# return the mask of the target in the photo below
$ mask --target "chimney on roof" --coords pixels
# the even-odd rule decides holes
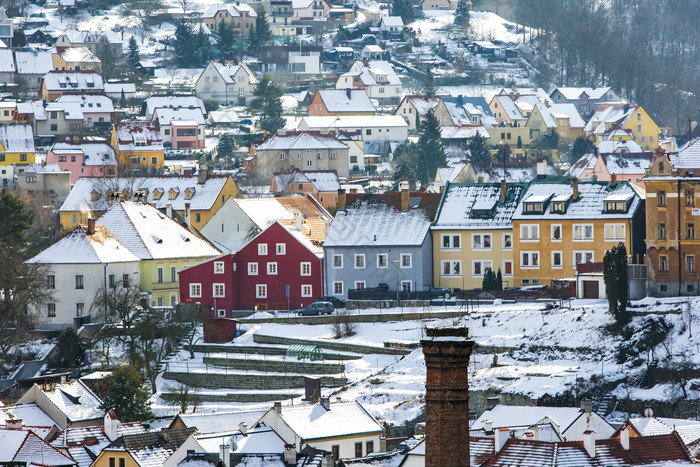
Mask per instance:
[[[505,203],[506,199],[507,189],[507,183],[505,179],[502,179],[500,183],[500,202],[501,204]]]
[[[330,401],[328,397],[321,397],[320,400],[320,404],[326,411],[330,411],[331,410],[330,405]]]
[[[691,121],[690,124],[690,131],[691,135],[692,133],[696,128],[698,124],[698,122],[696,121]]]
[[[240,431],[242,435],[247,436],[248,430],[247,423],[244,421],[239,424],[239,431]]]
[[[400,192],[401,197],[400,202],[401,200],[401,211],[408,211],[410,206],[410,194],[408,189],[402,189]]]
[[[23,422],[22,419],[12,419],[10,420],[6,420],[5,424],[5,428],[9,430],[21,430],[23,426]]]
[[[184,204],[185,208],[185,220],[188,227],[192,226],[191,225],[190,212],[190,204],[189,202],[185,202]]]
[[[296,223],[296,227],[299,232],[303,231],[302,230],[302,228],[303,220],[301,215],[299,212],[295,212],[294,215],[294,216]]]
[[[207,168],[203,166],[204,167],[200,167],[198,174],[198,184],[204,184],[206,181],[208,177],[208,172]]]
[[[219,452],[220,460],[222,463],[224,467],[229,467],[230,465],[230,445],[228,444],[221,444],[219,447]]]
[[[595,447],[596,443],[595,438],[595,432],[591,431],[592,430],[588,430],[583,433],[584,448],[590,458],[596,458]]]
[[[166,204],[166,216],[171,219],[173,218],[173,208],[171,203],[167,203],[169,204]]]
[[[111,441],[117,440],[118,435],[118,431],[121,427],[121,423],[118,419],[115,413],[109,411],[104,418],[104,432],[107,438]]]
[[[346,193],[344,189],[339,189],[338,191],[337,204],[337,211],[341,211],[346,209]]]
[[[573,183],[573,192],[572,197],[573,201],[577,201],[579,197],[579,182],[577,178],[574,178]]]
[[[507,428],[499,428],[495,430],[494,439],[494,447],[495,453],[498,453],[503,447],[510,436],[510,430]]]
[[[280,401],[275,401],[277,402],[274,402],[273,410],[278,414],[281,414],[282,407]]]
[[[500,403],[500,398],[498,397],[488,397],[486,401],[486,406],[487,410],[491,410],[492,409]]]
[[[491,420],[485,420],[482,422],[482,426],[486,434],[489,434],[493,432],[493,421]]]
[[[617,177],[615,173],[611,174],[611,179],[610,183],[611,187],[615,188],[617,184]]]
[[[625,451],[629,451],[630,447],[630,434],[629,429],[630,428],[626,427],[620,432],[620,442],[621,446]]]
[[[581,400],[581,404],[580,405],[585,414],[589,414],[592,413],[592,400],[589,398],[585,398]]]
[[[468,338],[468,329],[464,327],[447,327],[445,328],[428,328],[426,337],[421,341],[426,367],[426,379],[425,412],[426,416],[425,457],[425,467],[466,467],[470,465],[469,444],[469,418],[468,367],[474,341]]]
[[[536,170],[537,178],[545,178],[547,175],[547,161],[544,159],[538,159],[537,161]]]
[[[284,459],[285,465],[297,465],[297,460],[296,445],[294,444],[285,444],[284,449]]]
[[[87,235],[91,236],[95,234],[95,219],[92,218],[88,218],[87,223]]]

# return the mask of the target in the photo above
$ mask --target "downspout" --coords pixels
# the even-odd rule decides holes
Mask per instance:
[[[677,182],[677,227],[678,249],[678,296],[681,296],[682,261],[682,253],[681,249],[682,245],[681,238],[681,182],[680,177]]]

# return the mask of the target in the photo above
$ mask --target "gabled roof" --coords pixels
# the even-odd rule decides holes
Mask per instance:
[[[670,159],[672,164],[675,169],[695,169],[700,168],[700,138],[688,142],[681,148],[677,154],[671,155]]]
[[[102,77],[97,72],[85,70],[75,71],[62,71],[50,70],[43,78],[43,88],[49,91],[87,91],[104,90]]]
[[[66,383],[60,383],[53,386],[51,390],[44,390],[35,384],[19,401],[19,403],[32,402],[38,402],[37,393],[41,392],[58,410],[62,414],[66,417],[69,423],[83,422],[101,419],[104,415],[104,411],[100,408],[102,401],[86,386],[80,380]]]
[[[376,109],[365,91],[361,89],[319,89],[317,92],[320,98],[324,103],[328,112],[376,112]]]
[[[161,467],[166,460],[194,433],[195,429],[169,430],[164,429],[159,432],[150,432],[141,434],[127,435],[122,436],[107,446],[104,450],[128,451],[141,467]]]
[[[202,99],[194,95],[169,95],[165,96],[161,95],[153,95],[146,99],[144,103],[146,110],[146,117],[150,119],[155,109],[164,107],[173,108],[190,108],[199,107],[203,113],[206,113],[206,109],[202,100]]]
[[[10,429],[0,428],[0,458],[0,462],[25,462],[27,466],[62,466],[74,466],[78,464],[75,461],[59,451],[31,431],[22,429]]]
[[[583,128],[585,123],[579,114],[574,105],[570,103],[554,104],[547,105],[538,103],[535,106],[539,112],[543,119],[547,128],[556,128],[558,127],[556,119],[567,119],[570,128]]]
[[[652,436],[664,434],[669,434],[676,431],[686,445],[687,446],[700,440],[700,421],[683,419],[655,417],[631,417],[628,422],[640,436]]]
[[[307,171],[295,170],[287,182],[285,188],[290,184],[307,182],[312,184],[317,191],[328,192],[330,191],[335,192],[340,189],[340,185],[337,173],[335,170],[325,170]]]
[[[0,48],[0,73],[13,73],[16,71],[14,62],[13,57],[13,53],[11,49]]]
[[[114,133],[115,131],[119,151],[131,151],[135,150],[142,151],[163,151],[163,146],[162,137],[158,123],[154,121],[138,121],[122,120],[114,125]]]
[[[56,52],[61,58],[63,60],[68,63],[90,63],[99,65],[101,62],[99,58],[86,47],[56,47]]]
[[[636,103],[613,102],[615,103],[603,103],[599,104],[596,111],[586,124],[585,129],[586,132],[597,134],[604,134],[607,129],[606,124],[615,124],[623,127],[639,107]]]
[[[609,87],[600,87],[596,88],[584,87],[557,87],[550,93],[550,97],[554,92],[559,91],[563,95],[565,99],[570,100],[579,100],[580,96],[585,92],[591,100],[598,100],[610,90],[613,88]]]
[[[63,103],[79,103],[81,109],[84,114],[95,113],[110,113],[114,112],[114,106],[112,100],[104,94],[85,94],[63,93],[55,102]]]
[[[421,116],[426,115],[429,110],[434,109],[438,106],[440,101],[442,97],[440,96],[409,95],[404,97],[404,101],[408,101],[415,108],[417,113]],[[398,113],[398,106],[397,111]]]
[[[348,147],[333,135],[329,134],[324,135],[318,132],[300,131],[302,132],[293,131],[288,132],[279,132],[272,136],[256,147],[256,150],[309,150],[322,149],[345,149]]]
[[[5,424],[8,420],[21,419],[25,425],[32,426],[55,426],[55,422],[35,403],[19,403],[12,406],[7,406],[0,408],[0,424]]]
[[[330,116],[313,115],[302,117],[297,128],[305,128],[311,130],[327,130],[331,131],[358,128],[406,128],[409,126],[401,115],[366,115],[362,116],[352,115]]]
[[[641,153],[633,154],[627,153],[605,154],[601,154],[601,156],[609,173],[618,175],[635,174],[644,175],[652,160],[652,153]]]
[[[355,61],[349,71],[340,77],[353,77],[354,80],[359,80],[364,86],[385,85],[401,85],[402,83],[389,62],[382,60],[369,60],[366,65],[363,61]],[[386,78],[386,81],[378,81],[377,77],[381,75]]]
[[[242,70],[247,75],[249,84],[257,84],[258,80],[245,62],[239,62],[238,64],[230,63],[223,64],[219,62],[212,62],[209,63],[216,69],[226,84],[234,84],[234,76]]]
[[[401,207],[401,193],[397,191],[387,192],[379,194],[362,193],[352,194],[348,193],[346,196],[346,207],[357,206],[363,204],[383,204],[391,206],[398,211]],[[419,191],[409,192],[409,206],[411,210],[418,209],[423,210],[428,219],[434,220],[439,207],[441,197],[441,193],[431,193]]]
[[[130,262],[138,262],[139,258],[132,253],[120,242],[102,225],[96,225],[94,235],[88,235],[86,229],[81,226],[77,227],[67,235],[37,255],[27,261],[27,263],[46,264],[100,264]]]
[[[475,467],[480,466],[494,455],[494,438],[490,437],[478,437],[470,436],[469,439],[470,461],[470,465]],[[403,460],[399,463],[398,467],[402,467],[410,457],[425,457],[425,440],[423,440],[407,452]],[[409,465],[416,465],[412,463]]]
[[[113,166],[117,165],[116,157],[112,147],[105,143],[83,143],[77,144],[57,142],[53,144],[49,150],[55,154],[84,154],[84,165],[88,166],[101,165],[108,165]]]
[[[432,228],[437,230],[450,229],[475,229],[512,228],[512,217],[525,190],[526,185],[521,183],[511,183],[507,184],[505,203],[500,203],[501,189],[500,183],[488,184],[470,183],[466,184],[449,184],[444,194],[435,224]]]
[[[475,115],[479,115],[484,119],[488,117],[494,117],[486,101],[483,97],[470,97],[460,96],[458,97],[444,97],[440,99],[444,102],[445,107],[456,126],[467,125],[471,124],[470,116]]]
[[[496,95],[493,99],[497,100],[506,117],[507,117],[511,120],[526,120],[527,118],[523,116],[520,110],[513,100],[507,95]]]
[[[563,434],[575,420],[583,413],[582,409],[574,407],[550,407],[528,406],[511,406],[498,404],[493,408],[484,412],[472,425],[472,429],[476,429],[483,428],[483,424],[485,420],[491,420],[493,429],[500,428],[509,428],[534,426],[541,422],[546,418],[555,421],[559,425]]]
[[[53,62],[51,53],[49,51],[32,49],[16,50],[15,53],[15,60],[18,74],[39,74],[44,75],[53,69]]]
[[[609,154],[619,152],[623,150],[629,153],[640,153],[644,152],[642,147],[634,140],[625,140],[621,141],[617,140],[608,140],[606,141],[602,140],[597,144],[598,154]]]
[[[33,152],[35,151],[33,130],[31,125],[0,125],[0,144],[4,149],[5,152]]]
[[[201,15],[202,18],[214,18],[219,11],[226,11],[232,17],[242,17],[244,12],[248,14],[249,17],[257,17],[257,14],[254,9],[247,4],[243,3],[239,3],[235,4],[222,4],[209,6]]]
[[[98,219],[98,223],[106,227],[131,251],[141,259],[180,258],[193,258],[217,256],[221,253],[209,244],[182,227],[178,223],[164,215],[153,206],[129,202],[121,202],[114,205],[102,216]]]
[[[229,412],[178,414],[170,425],[171,428],[175,426],[175,423],[178,419],[186,428],[196,428],[197,434],[204,434],[221,433],[233,429],[237,429],[241,423],[246,423],[249,428],[252,428],[259,419],[264,415],[265,411],[231,411]]]
[[[190,108],[158,108],[154,110],[154,115],[160,126],[165,126],[173,124],[178,121],[185,121],[194,122],[198,125],[205,125],[205,120],[202,111],[198,108],[188,109]]]
[[[571,166],[567,172],[567,175],[574,178],[579,178],[584,171],[589,170],[594,170],[598,157],[595,153],[591,152],[583,155]]]
[[[380,19],[380,24],[382,24],[387,27],[403,27],[404,25],[402,18],[399,16],[383,16],[381,20]]]

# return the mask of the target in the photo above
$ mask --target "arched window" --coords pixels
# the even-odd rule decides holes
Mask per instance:
[[[658,166],[658,170],[659,172],[663,172],[664,170],[664,166],[663,162],[659,162]]]

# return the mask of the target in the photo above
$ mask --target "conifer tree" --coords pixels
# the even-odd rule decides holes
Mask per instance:
[[[627,323],[631,320],[631,314],[627,311],[628,291],[627,254],[625,245],[621,242],[619,245],[606,252],[604,258],[604,279],[609,305],[609,310],[617,323],[623,325]]]
[[[412,0],[394,0],[392,3],[391,12],[391,16],[400,16],[405,24],[412,23],[415,19],[415,15],[414,4]]]
[[[491,153],[488,147],[486,138],[484,138],[481,134],[477,132],[474,137],[470,138],[467,147],[470,153],[471,157],[471,162],[491,162]]]
[[[238,37],[238,28],[226,21],[223,21],[220,26],[218,32],[217,48],[218,48],[220,58],[223,59],[229,58],[235,51],[235,47]]]
[[[275,133],[285,125],[286,121],[282,116],[282,105],[281,98],[284,92],[283,88],[272,81],[269,75],[264,75],[256,87],[254,94],[255,98],[251,102],[248,107],[249,112],[260,117],[259,121],[259,125],[261,129],[269,133]]]
[[[421,133],[417,142],[418,160],[417,175],[422,184],[427,185],[436,172],[437,168],[446,166],[446,157],[441,137],[441,129],[437,117],[435,117],[433,109],[427,112],[425,119],[421,124]]]
[[[134,67],[139,63],[140,59],[140,53],[137,42],[134,36],[132,35],[128,43],[127,59],[130,65]]]
[[[454,18],[454,23],[462,27],[466,31],[468,31],[470,24],[470,15],[469,8],[467,4],[466,0],[459,0],[455,11]]]
[[[249,53],[254,54],[258,47],[265,45],[272,40],[272,33],[264,9],[261,9],[256,18],[255,28],[251,31],[249,45]]]

